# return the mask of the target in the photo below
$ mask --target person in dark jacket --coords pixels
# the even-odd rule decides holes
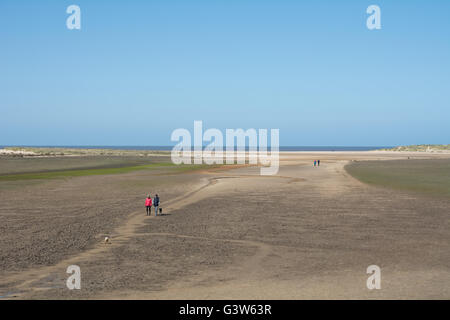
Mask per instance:
[[[155,209],[155,216],[159,215],[158,214],[158,209],[160,200],[158,194],[156,194],[153,200],[153,205]]]

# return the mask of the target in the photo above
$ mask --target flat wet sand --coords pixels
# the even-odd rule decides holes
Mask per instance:
[[[0,192],[1,235],[0,240],[0,297],[11,299],[317,299],[450,299],[450,244],[449,217],[450,199],[433,197],[404,191],[398,191],[365,185],[347,174],[343,167],[350,161],[419,158],[450,158],[444,154],[372,152],[296,152],[282,153],[280,172],[275,176],[260,176],[258,168],[250,167],[206,170],[177,174],[138,171],[126,174],[82,177],[47,182]],[[142,203],[146,193],[154,191],[161,195],[164,216],[147,218]],[[82,275],[82,290],[68,290],[65,286],[67,265],[80,265]],[[381,268],[381,290],[368,290],[366,268],[373,263]],[[109,245],[101,243],[105,234],[110,235],[113,242]],[[321,159],[321,167],[312,167],[313,159]]]

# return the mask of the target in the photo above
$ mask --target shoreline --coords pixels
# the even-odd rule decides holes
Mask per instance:
[[[25,157],[29,158],[40,157],[68,157],[91,156],[137,156],[142,157],[167,156],[171,154],[171,150],[145,149],[112,149],[90,148],[73,148],[53,147],[49,148],[41,147],[26,147],[22,148],[16,147],[0,147],[0,157]],[[450,155],[450,150],[434,150],[436,149],[418,151],[404,150],[385,150],[381,149],[365,150],[338,150],[278,150],[279,155],[291,155],[320,154],[329,155],[344,154],[348,155],[353,154],[363,154],[400,155]],[[245,151],[245,155],[249,155],[249,151]],[[267,153],[271,155],[270,148]],[[262,153],[257,152],[258,155]]]

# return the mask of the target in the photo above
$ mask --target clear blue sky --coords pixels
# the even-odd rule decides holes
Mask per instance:
[[[280,145],[316,145],[365,146],[431,143],[450,143],[450,1],[399,1],[314,1],[252,0],[202,1],[174,0],[126,1],[41,1],[0,0],[0,145],[170,145],[170,133],[177,128],[192,129],[194,120],[203,120],[205,128],[280,128]],[[382,30],[369,31],[366,27],[366,8],[372,4],[380,5]],[[66,25],[66,9],[71,3],[81,6],[81,30],[67,30]]]

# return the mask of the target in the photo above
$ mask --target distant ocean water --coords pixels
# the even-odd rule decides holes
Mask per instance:
[[[393,148],[390,146],[280,146],[279,150],[282,151],[367,151],[388,148]],[[55,148],[65,148],[88,149],[105,149],[128,150],[147,150],[168,151],[172,150],[173,146],[14,146],[17,147],[32,147]],[[0,148],[4,148],[9,146],[0,146]],[[270,146],[268,148],[270,151]]]

